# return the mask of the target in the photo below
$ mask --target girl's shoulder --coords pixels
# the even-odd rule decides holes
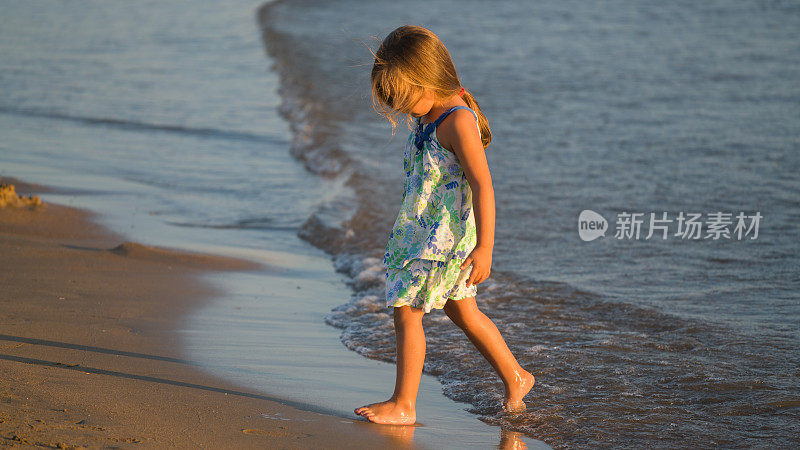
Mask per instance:
[[[460,140],[476,140],[482,147],[480,131],[475,112],[471,109],[459,108],[450,113],[436,128],[436,137],[442,147],[455,154],[452,144]]]

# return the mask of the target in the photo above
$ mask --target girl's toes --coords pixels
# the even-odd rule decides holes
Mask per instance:
[[[507,401],[503,403],[503,407],[506,412],[513,413],[518,413],[526,411],[526,404],[521,400],[517,403],[513,404]]]
[[[369,408],[365,407],[360,407],[355,410],[356,414],[364,417],[368,417],[373,414],[374,414]]]

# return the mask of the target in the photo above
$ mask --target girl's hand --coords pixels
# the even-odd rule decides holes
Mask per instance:
[[[476,246],[473,250],[461,265],[462,270],[471,264],[472,264],[472,270],[468,279],[466,282],[466,286],[476,285],[489,278],[492,260],[492,248]]]

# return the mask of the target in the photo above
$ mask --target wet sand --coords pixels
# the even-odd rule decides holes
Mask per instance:
[[[29,445],[58,448],[86,447],[149,448],[203,447],[220,448],[410,448],[401,443],[408,427],[381,427],[347,418],[300,409],[207,374],[184,358],[177,330],[187,312],[204,304],[220,294],[198,276],[205,272],[267,270],[254,262],[135,244],[95,223],[92,212],[51,203],[34,201],[0,207],[0,380],[0,442],[6,445]],[[0,183],[13,184],[20,196],[48,192],[47,187],[28,184],[10,177],[1,177]]]

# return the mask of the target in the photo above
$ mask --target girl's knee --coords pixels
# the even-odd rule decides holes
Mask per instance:
[[[425,312],[424,313],[424,309],[420,308],[413,307],[409,305],[400,306],[394,307],[394,311],[393,313],[395,322],[414,321],[412,322],[420,321]]]
[[[458,326],[462,328],[471,320],[472,320],[481,312],[478,308],[474,297],[467,297],[459,300],[449,299],[445,304],[443,309],[447,316]]]

